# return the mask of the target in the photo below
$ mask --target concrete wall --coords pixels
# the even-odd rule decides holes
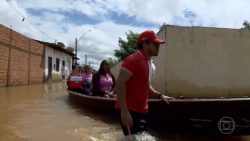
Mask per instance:
[[[40,83],[43,82],[43,77],[44,63],[43,59],[44,50],[44,46],[8,28],[2,25],[0,25],[0,87],[2,86],[6,86],[30,84]]]
[[[160,46],[159,52],[158,56],[154,57],[153,56],[153,61],[156,67],[155,79],[152,80],[152,86],[157,90],[162,93],[166,93],[167,81],[166,83],[167,78],[166,71],[166,58],[167,60],[166,53],[166,44],[164,44]],[[162,37],[160,38],[166,41],[166,32],[167,31],[163,30],[162,31],[158,33],[158,36]]]
[[[158,81],[153,84],[159,91],[164,92],[167,90],[170,95],[196,95],[203,96],[218,95],[222,96],[233,95],[245,95],[250,93],[250,32],[241,30],[233,29],[208,28],[200,27],[188,27],[166,26],[163,30],[159,32],[159,36],[167,41],[167,45],[161,47],[159,56],[154,59],[157,67],[157,71],[156,80]]]
[[[48,79],[48,57],[52,57],[52,80],[62,80],[62,78],[63,72],[65,75],[65,79],[67,79],[68,75],[71,73],[72,69],[72,56],[68,54],[61,51],[59,51],[55,49],[48,46],[46,46],[45,57],[45,77],[47,81]],[[59,71],[56,71],[56,58],[59,58],[60,60]],[[62,65],[63,60],[65,61],[65,65],[64,72],[61,71],[63,70]]]

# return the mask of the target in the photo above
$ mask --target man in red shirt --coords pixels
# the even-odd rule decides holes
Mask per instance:
[[[159,51],[160,44],[166,43],[156,35],[154,31],[149,30],[141,33],[138,39],[138,51],[129,56],[123,60],[123,62],[117,81],[115,88],[115,92],[117,93],[117,99],[116,108],[121,109],[121,124],[123,131],[124,135],[135,134],[145,131],[147,131],[147,121],[148,105],[147,101],[149,92],[156,96],[157,96],[166,102],[173,98],[161,94],[152,87],[150,83],[152,71],[155,69],[152,63],[151,58],[153,56],[157,56]]]

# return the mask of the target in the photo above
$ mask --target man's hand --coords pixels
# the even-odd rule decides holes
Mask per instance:
[[[122,124],[127,127],[132,127],[133,123],[133,122],[130,112],[126,110],[127,111],[121,111],[121,116]]]
[[[174,97],[170,97],[162,94],[159,94],[159,98],[168,104],[170,104],[169,101],[169,100],[176,99]]]
[[[161,94],[157,91],[153,89],[151,89],[153,94],[158,96],[160,99],[168,104],[170,104],[169,101],[169,100],[176,99],[173,97],[171,97]]]

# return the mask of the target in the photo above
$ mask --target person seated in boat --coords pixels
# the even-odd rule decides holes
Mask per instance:
[[[91,94],[92,82],[92,75],[93,77],[92,72],[92,70],[90,66],[89,65],[85,65],[84,69],[84,73],[82,74],[83,82],[83,92],[82,90],[83,94],[91,95],[89,94]]]
[[[103,60],[100,65],[100,67],[97,73],[93,75],[92,82],[93,89],[92,90],[94,96],[110,97],[114,97],[113,93],[113,89],[115,85],[115,79],[113,75],[110,71],[110,65],[107,60]]]
[[[83,81],[81,73],[79,73],[79,66],[75,66],[73,67],[73,71],[68,77],[67,82],[68,90],[74,91],[75,92],[82,93],[83,85]]]

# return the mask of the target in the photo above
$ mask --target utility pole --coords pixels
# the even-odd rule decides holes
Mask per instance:
[[[81,37],[77,39],[76,37],[75,40],[75,55],[76,59],[75,62],[75,66],[77,63],[77,58],[78,60],[77,55],[78,41],[82,39],[87,33],[91,31],[92,30],[89,30],[85,32]],[[85,55],[85,60],[88,60],[86,58],[86,57]],[[88,63],[85,61],[85,65],[86,64]]]
[[[87,54],[85,54],[85,65],[87,65]]]
[[[78,42],[76,37],[75,40],[75,54],[76,60],[75,61],[75,65],[77,65],[77,46]]]

